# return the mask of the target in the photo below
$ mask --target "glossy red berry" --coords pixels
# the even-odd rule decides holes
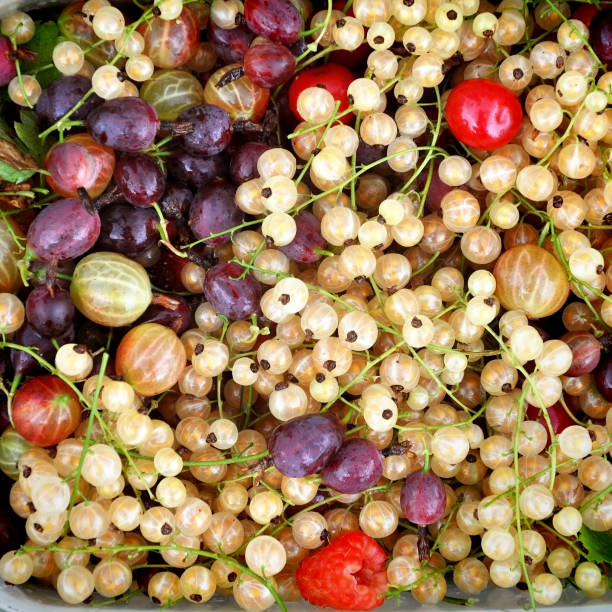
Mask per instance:
[[[343,66],[336,64],[330,63],[325,65],[316,67],[302,71],[295,78],[291,84],[289,90],[289,102],[291,110],[299,119],[303,120],[297,109],[297,101],[301,92],[307,88],[316,86],[325,88],[331,93],[335,100],[340,101],[338,113],[340,113],[348,108],[347,89],[350,84],[355,78],[351,71]],[[353,120],[353,115],[349,113],[339,119],[344,123],[348,123]]]
[[[290,0],[246,0],[244,4],[244,14],[247,26],[255,33],[271,41],[286,44],[294,42],[298,37],[303,25],[302,19],[299,11]]]
[[[304,599],[314,605],[340,610],[370,610],[379,606],[384,602],[383,594],[387,588],[387,578],[385,569],[386,553],[374,539],[359,531],[353,531],[340,536],[327,546],[303,561],[297,571],[296,577],[300,591]]]
[[[446,491],[440,478],[432,472],[416,471],[407,477],[401,490],[400,505],[404,516],[411,522],[418,525],[418,552],[420,561],[429,558],[429,548],[425,526],[434,523],[443,517],[446,506]]]
[[[540,408],[532,405],[528,405],[526,413],[526,417],[530,420],[537,420],[545,427],[548,438],[548,444],[550,444],[550,434],[548,424],[549,419],[554,435],[557,435],[569,426],[577,424],[559,401],[551,406],[545,409]],[[546,418],[545,412],[548,414],[548,421]]]
[[[261,87],[269,88],[281,85],[289,79],[293,74],[295,67],[295,58],[288,48],[280,44],[274,44],[273,43],[256,45],[248,49],[244,57],[244,69],[247,76],[253,83]]]
[[[452,89],[446,105],[446,117],[449,129],[459,141],[469,146],[484,150],[494,150],[510,142],[518,132],[522,118],[521,104],[509,89],[498,83],[485,79],[471,79],[462,82]]]

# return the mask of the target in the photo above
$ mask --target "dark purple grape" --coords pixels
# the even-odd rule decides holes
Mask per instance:
[[[294,42],[298,37],[303,25],[302,18],[297,8],[288,0],[244,0],[244,14],[247,26],[255,33],[271,41],[286,44]]]
[[[251,274],[247,273],[243,278],[239,278],[244,272],[243,267],[236,263],[225,262],[215,265],[208,270],[204,284],[204,294],[206,298],[212,305],[216,311],[233,320],[245,319],[254,314],[260,314],[260,300],[262,293],[262,288],[260,284]]]
[[[163,214],[168,219],[173,219],[186,218],[191,202],[193,199],[193,194],[189,188],[179,183],[167,183],[165,191],[159,203]]]
[[[91,81],[87,77],[79,75],[62,76],[51,83],[48,87],[43,90],[35,108],[41,126],[48,127],[60,119],[78,103],[91,88]],[[70,117],[71,120],[84,120],[98,106],[104,101],[95,94],[91,94],[80,108],[73,112]]]
[[[607,65],[608,70],[612,69],[612,9],[606,9],[597,13],[593,18],[589,26],[589,41],[595,52],[601,61]]]
[[[419,560],[429,559],[429,548],[425,526],[440,520],[444,514],[446,507],[446,491],[440,478],[432,472],[415,471],[408,476],[402,488],[400,498],[400,505],[405,518],[419,527],[418,546]]]
[[[419,470],[408,476],[402,488],[400,500],[402,511],[406,519],[418,525],[429,525],[440,519],[444,514],[446,506],[446,491],[440,478],[432,472],[424,472]]]
[[[321,475],[324,484],[342,493],[350,494],[359,493],[375,485],[383,474],[383,458],[376,446],[369,440],[358,438],[354,438],[346,441],[338,451],[325,466]]]
[[[193,326],[193,318],[191,310],[186,300],[179,296],[165,296],[164,304],[158,303],[150,305],[140,318],[133,325],[145,323],[157,323],[171,328],[176,334],[180,335],[188,329]]]
[[[0,37],[0,86],[6,86],[16,75],[16,67],[14,59],[10,59],[9,55],[13,50],[10,41],[5,37]]]
[[[76,335],[76,330],[74,324],[75,323],[71,323],[65,331],[61,334],[54,338],[57,342],[58,346],[62,346],[63,344],[70,343],[74,342]]]
[[[275,466],[282,474],[292,477],[303,477],[321,471],[332,457],[341,448],[344,437],[344,426],[334,415],[322,414],[307,414],[282,423],[274,430],[268,442],[268,446],[272,460]]]
[[[201,239],[230,229],[241,224],[243,220],[243,212],[235,205],[235,196],[236,188],[222,179],[216,179],[200,190],[195,195],[190,207],[189,218],[189,227],[196,238]],[[231,233],[227,232],[221,235],[211,238],[206,241],[208,245],[219,245],[228,243],[231,239]]]
[[[81,255],[87,251],[95,244],[100,232],[100,219],[97,213],[92,215],[85,210],[78,199],[71,198],[54,201],[41,210],[29,227],[27,235],[28,248],[40,259],[44,261],[72,259]]]
[[[160,252],[159,259],[148,268],[148,271],[153,284],[162,289],[167,291],[176,292],[184,291],[185,288],[181,280],[181,271],[188,261],[186,258],[182,258],[172,253],[169,249],[163,248]]]
[[[381,145],[370,145],[366,143],[360,138],[356,154],[356,161],[360,164],[366,165],[371,164],[383,158],[386,154],[386,148]]]
[[[232,135],[230,115],[223,109],[213,104],[202,104],[183,111],[179,116],[178,122],[186,121],[192,124],[193,130],[179,138],[184,150],[192,154],[206,156],[216,155],[226,149],[230,142]]]
[[[37,351],[40,356],[48,361],[52,360],[55,353],[55,349],[50,339],[40,333],[29,323],[25,322],[20,329],[16,332],[14,342],[25,347],[36,347]],[[14,349],[10,349],[10,358],[14,373],[23,375],[32,373],[39,368],[39,363],[35,358],[21,350]]]
[[[573,355],[572,363],[565,375],[574,377],[583,375],[592,372],[597,366],[600,360],[601,352],[601,345],[594,335],[585,331],[577,331],[564,334],[560,339],[566,343],[571,348]]]
[[[288,47],[292,54],[296,57],[302,56],[307,49],[308,42],[307,37],[301,36],[294,42],[288,45]]]
[[[302,263],[310,263],[318,261],[322,256],[314,250],[316,248],[325,249],[327,244],[320,232],[320,221],[311,213],[307,211],[302,211],[294,218],[297,228],[296,236],[292,242],[285,246],[281,247],[281,251],[291,260]]]
[[[139,97],[124,97],[108,100],[96,108],[87,117],[88,131],[97,142],[123,152],[135,152],[143,150],[152,145],[160,126],[157,112],[151,104]]]
[[[68,292],[60,288],[54,288],[52,292],[45,285],[34,288],[26,298],[25,309],[27,320],[35,327],[37,331],[46,336],[57,337],[66,331],[74,318],[75,308]]]
[[[295,58],[288,48],[280,44],[269,43],[257,45],[249,48],[244,58],[244,68],[246,76],[256,85],[267,88],[276,87],[281,85],[293,76],[296,64]]]
[[[607,355],[599,363],[594,374],[594,378],[597,388],[607,402],[612,402],[612,357]]]
[[[168,171],[170,176],[177,180],[197,189],[206,185],[212,180],[217,177],[225,177],[227,173],[227,161],[223,155],[217,155],[209,157],[200,157],[192,155],[184,151],[177,150],[168,159]]]
[[[159,239],[158,225],[159,220],[154,210],[150,208],[143,208],[121,203],[116,203],[103,208],[100,213],[101,228],[97,246],[100,250],[107,250],[121,253],[129,257],[153,246]]]
[[[131,256],[131,260],[132,259],[146,268],[150,268],[159,262],[161,255],[162,250],[158,244],[156,244],[151,247],[142,251]],[[183,290],[184,286],[183,288],[176,290]]]
[[[260,176],[257,169],[257,162],[262,153],[271,148],[267,144],[259,142],[246,142],[238,147],[234,152],[231,158],[229,168],[229,179],[237,185]]]
[[[128,202],[136,206],[147,207],[161,198],[165,189],[165,177],[157,161],[151,156],[144,153],[128,153],[120,156],[117,160],[114,172],[114,178],[123,195]]]
[[[108,339],[109,329],[92,322],[84,317],[76,332],[76,342],[87,346],[91,351],[95,351],[101,347],[106,346]],[[113,371],[109,366],[108,371]]]
[[[207,31],[208,35],[208,39],[218,57],[223,64],[241,62],[256,35],[245,25],[241,24],[234,28],[230,29],[224,29],[216,25],[210,20]]]

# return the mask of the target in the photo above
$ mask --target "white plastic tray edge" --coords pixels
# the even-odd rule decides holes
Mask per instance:
[[[398,610],[413,609],[417,612],[460,612],[461,610],[479,612],[503,611],[507,612],[523,612],[528,603],[528,595],[516,589],[488,588],[475,598],[477,602],[472,606],[464,608],[459,606],[445,603],[435,606],[426,606],[416,603],[409,594],[402,598],[399,607],[395,600],[390,600],[377,610],[381,612],[393,612]],[[57,610],[91,611],[97,609],[88,605],[73,606],[64,603],[53,590],[30,584],[17,587],[0,583],[0,612],[51,612]],[[542,606],[541,611],[546,609],[556,612],[575,612],[578,607],[587,609],[587,612],[612,612],[612,590],[603,599],[590,599],[573,588],[565,589],[563,597],[557,605],[549,608]],[[216,597],[199,607],[184,601],[172,606],[171,610],[183,612],[209,609],[221,612],[237,612],[239,608],[231,598]],[[155,606],[144,596],[138,596],[125,603],[106,606],[100,609],[110,612],[123,609],[132,612],[150,612],[161,609]],[[314,612],[318,609],[304,602],[289,602],[287,606],[290,612]],[[451,586],[448,593],[455,596],[466,597]],[[271,611],[279,610],[276,606]]]

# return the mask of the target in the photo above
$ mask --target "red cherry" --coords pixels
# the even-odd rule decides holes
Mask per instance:
[[[348,87],[355,77],[350,70],[338,64],[331,63],[308,69],[301,72],[295,77],[289,88],[289,102],[291,110],[298,118],[303,120],[297,110],[297,100],[301,92],[310,87],[320,86],[326,89],[331,93],[335,100],[340,101],[339,112],[340,113],[348,108],[347,91]],[[348,124],[353,119],[353,115],[349,113],[338,120]]]
[[[446,109],[446,116],[449,129],[458,140],[467,145],[483,150],[494,150],[510,142],[515,136],[520,128],[522,117],[522,111],[521,104],[509,89],[493,81],[485,79],[470,79],[459,84],[453,88],[447,102]]]

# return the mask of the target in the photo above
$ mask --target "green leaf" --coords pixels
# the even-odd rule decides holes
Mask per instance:
[[[52,53],[55,46],[64,39],[59,33],[58,27],[56,23],[51,21],[44,23],[36,22],[36,29],[34,37],[23,47],[37,53],[37,59],[31,62],[23,61],[21,63],[22,71],[27,74],[34,74],[43,89],[53,81],[60,77],[61,73],[53,66]]]
[[[15,122],[14,125],[15,132],[28,151],[40,166],[44,159],[47,149],[44,141],[40,138],[37,124],[36,115],[32,110],[22,110],[20,113],[21,122]]]
[[[20,170],[0,160],[0,177],[2,180],[17,184],[26,180],[35,174],[38,170],[28,169]]]
[[[23,152],[27,152],[24,145],[20,141],[16,139],[14,134],[10,128],[8,124],[2,116],[0,116],[0,139],[8,142]]]
[[[587,558],[594,563],[606,562],[607,563],[612,563],[612,534],[609,532],[600,532],[594,531],[583,525],[578,535],[579,540],[587,550]]]

